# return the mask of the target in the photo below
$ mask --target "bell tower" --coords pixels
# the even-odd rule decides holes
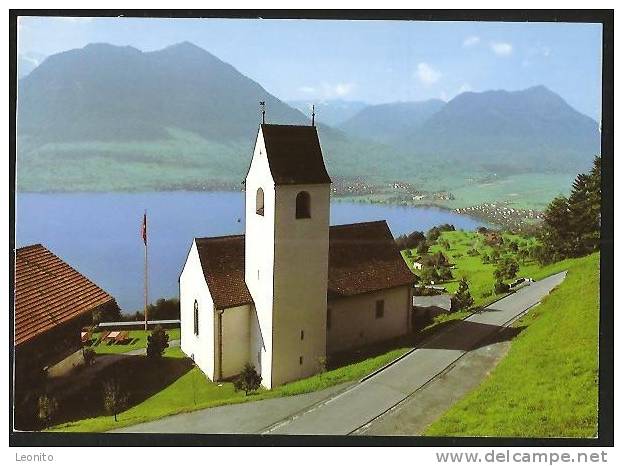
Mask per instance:
[[[263,377],[263,385],[270,388],[294,380],[309,376],[319,371],[321,359],[326,357],[326,322],[329,238],[330,180],[325,167],[317,132],[315,126],[274,125],[262,124],[259,129],[252,160],[246,179],[246,200],[245,279],[255,304],[255,315],[251,317],[251,349],[250,360]]]

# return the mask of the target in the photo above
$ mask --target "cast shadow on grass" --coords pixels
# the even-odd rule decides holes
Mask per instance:
[[[58,424],[110,414],[104,408],[104,383],[108,380],[117,379],[128,398],[127,404],[124,410],[139,404],[167,387],[192,369],[192,360],[185,358],[172,358],[164,357],[157,361],[150,360],[144,355],[138,356],[125,356],[117,362],[105,368],[89,383],[71,395],[63,398],[62,393],[56,394],[59,401],[59,415],[54,424]]]

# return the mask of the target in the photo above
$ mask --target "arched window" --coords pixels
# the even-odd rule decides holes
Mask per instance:
[[[194,333],[195,335],[199,335],[199,308],[197,300],[195,300],[194,303]]]
[[[256,193],[256,214],[263,216],[264,214],[264,193],[262,188],[258,188],[257,192]]]
[[[306,218],[310,218],[311,216],[310,197],[309,193],[305,191],[302,191],[297,194],[296,201],[296,218],[299,219]]]

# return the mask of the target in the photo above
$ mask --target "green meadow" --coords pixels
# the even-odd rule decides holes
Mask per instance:
[[[424,434],[434,436],[556,437],[594,437],[597,433],[598,393],[599,257],[598,253],[586,257],[567,261],[568,275],[563,283],[514,326],[526,327],[514,340],[507,355],[480,386],[455,405],[427,429]]]

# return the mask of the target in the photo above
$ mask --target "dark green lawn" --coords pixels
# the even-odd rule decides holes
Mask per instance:
[[[129,339],[125,342],[121,343],[103,342],[97,342],[102,332],[97,332],[93,334],[92,340],[94,344],[91,346],[97,354],[117,354],[126,353],[130,351],[146,348],[147,342],[147,337],[150,333],[150,331],[146,332],[143,330],[131,330],[129,333]],[[165,330],[169,336],[169,341],[178,340],[180,339],[180,328],[178,328]]]
[[[566,261],[569,268],[567,279],[542,302],[515,325],[527,327],[513,342],[508,354],[485,381],[428,428],[424,434],[434,436],[593,437],[597,432],[599,283],[599,254],[594,254],[584,258]]]

